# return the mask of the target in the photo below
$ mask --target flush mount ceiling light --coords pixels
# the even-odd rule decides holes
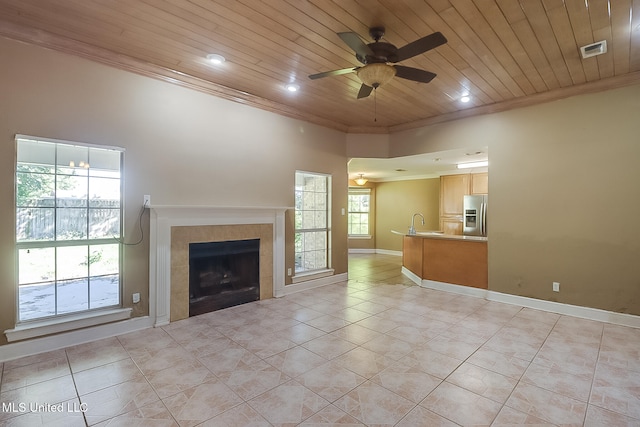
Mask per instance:
[[[488,161],[477,161],[479,162],[475,162],[461,163],[457,164],[457,168],[460,169],[473,168],[480,167],[484,167],[488,166]]]
[[[368,181],[367,179],[363,177],[363,174],[359,174],[359,178],[355,179],[356,184],[360,186],[361,186],[367,183]]]
[[[371,63],[357,69],[356,73],[361,82],[370,87],[375,89],[389,82],[396,74],[396,68],[390,65],[383,63]]]
[[[470,101],[471,99],[472,98],[468,95],[465,95],[460,98],[460,100],[461,102],[466,103]]]
[[[290,92],[297,92],[300,88],[301,87],[297,84],[293,83],[289,83],[285,85],[285,89]]]
[[[216,65],[219,65],[225,62],[226,60],[222,55],[216,54],[208,54],[206,57],[209,62]]]

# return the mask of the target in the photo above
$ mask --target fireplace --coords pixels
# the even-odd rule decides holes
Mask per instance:
[[[284,250],[285,211],[294,209],[287,207],[223,207],[201,206],[152,206],[150,213],[150,278],[149,297],[150,303],[149,314],[155,327],[189,318],[189,243],[199,243],[258,239],[260,243],[259,259],[260,281],[260,300],[284,295],[285,269]]]
[[[189,243],[189,317],[258,300],[260,299],[260,239],[248,239],[198,243]]]

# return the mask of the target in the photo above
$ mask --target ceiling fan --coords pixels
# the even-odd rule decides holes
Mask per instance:
[[[437,75],[428,71],[400,65],[392,65],[388,63],[396,63],[413,57],[447,43],[447,39],[438,31],[399,48],[389,43],[380,41],[385,32],[384,27],[371,27],[369,33],[374,42],[365,44],[359,34],[352,32],[342,32],[337,34],[349,47],[355,51],[357,60],[365,65],[308,75],[310,79],[315,79],[355,72],[362,83],[357,98],[364,98],[370,95],[373,90],[386,83],[395,76],[409,80],[425,83],[429,82]]]

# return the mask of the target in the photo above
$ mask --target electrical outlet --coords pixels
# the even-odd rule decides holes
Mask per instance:
[[[132,296],[132,301],[135,305],[136,304],[140,302],[140,293],[134,293]]]
[[[559,282],[553,282],[552,287],[553,287],[553,291],[555,292],[559,292],[559,288],[560,284]]]
[[[143,206],[148,208],[149,206],[150,208],[150,195],[144,195],[143,198]]]

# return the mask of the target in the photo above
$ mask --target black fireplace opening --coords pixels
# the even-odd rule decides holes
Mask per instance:
[[[189,243],[189,317],[194,316],[253,301],[259,300],[260,296],[259,277],[259,255],[260,239],[251,239],[217,242],[195,243]]]

